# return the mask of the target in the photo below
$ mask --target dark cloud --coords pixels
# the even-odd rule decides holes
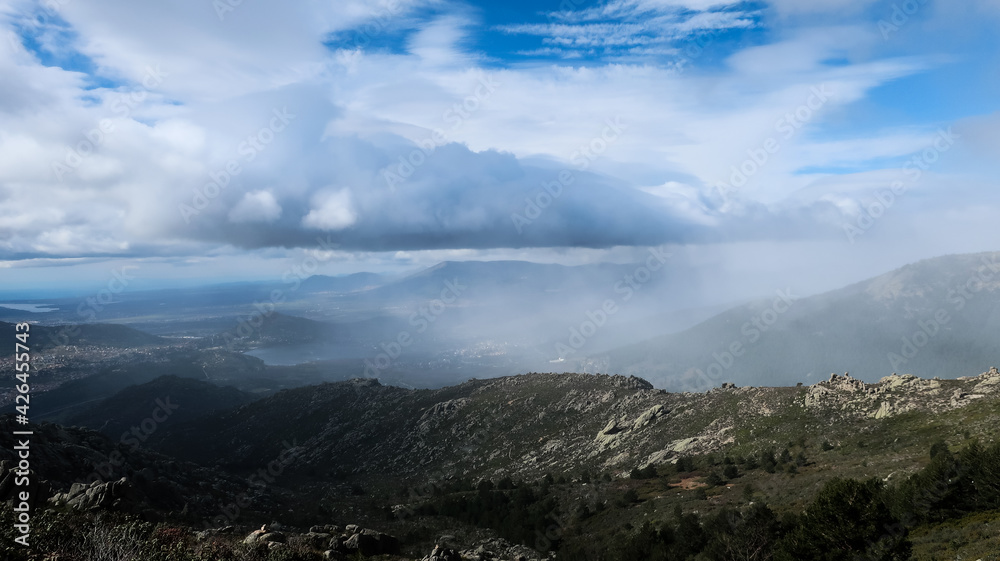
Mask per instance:
[[[547,247],[578,247],[601,248],[622,245],[649,245],[682,241],[701,228],[666,205],[661,199],[628,187],[612,179],[572,167],[559,169],[526,165],[510,154],[495,151],[473,152],[461,144],[450,143],[425,151],[413,143],[386,147],[356,138],[338,138],[325,141],[300,160],[305,167],[295,173],[309,184],[305,189],[281,184],[282,177],[257,175],[250,181],[234,181],[234,185],[186,224],[176,220],[172,235],[251,248],[272,246],[301,247],[315,246],[317,235],[333,239],[345,249],[375,251],[468,248],[473,249]],[[271,222],[233,223],[226,216],[246,192],[267,188],[281,207],[281,217]],[[324,211],[323,198],[336,198],[342,209],[325,209],[335,214],[329,228],[310,227],[304,217]]]

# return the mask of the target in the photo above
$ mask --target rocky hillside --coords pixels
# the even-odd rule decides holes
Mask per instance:
[[[72,510],[87,512],[111,509],[157,518],[169,512],[206,516],[217,514],[218,505],[242,495],[254,495],[261,508],[271,508],[274,502],[269,493],[257,493],[242,478],[213,469],[178,461],[142,447],[136,442],[113,441],[101,434],[90,430],[44,423],[30,427],[34,434],[30,438],[30,476],[35,506],[63,505]],[[12,431],[24,429],[14,423],[13,415],[0,416],[0,501],[10,501],[18,489],[14,484],[18,454],[15,449],[17,436],[12,436]]]
[[[154,431],[139,445],[78,428],[39,424],[32,445],[36,507],[57,518],[45,529],[70,524],[108,533],[98,513],[113,511],[169,521],[122,538],[141,540],[135,547],[159,552],[165,535],[190,554],[278,559],[337,559],[369,554],[381,560],[500,560],[558,558],[588,560],[689,559],[735,540],[753,540],[744,530],[764,524],[768,550],[799,552],[790,558],[810,559],[812,523],[801,515],[846,495],[862,497],[877,522],[843,550],[862,553],[883,534],[882,525],[902,520],[919,531],[911,542],[892,539],[884,544],[915,549],[914,560],[939,559],[942,546],[977,559],[1000,541],[983,537],[982,513],[1000,506],[1000,481],[993,467],[1000,454],[995,412],[1000,401],[1000,371],[992,369],[979,375],[950,380],[892,374],[874,383],[839,374],[810,386],[767,388],[726,386],[702,393],[668,393],[637,377],[575,374],[533,374],[469,382],[438,390],[406,390],[366,379],[285,390],[260,400]],[[12,466],[11,417],[1,421],[0,500],[10,500]],[[924,488],[954,467],[948,498],[925,507]],[[657,546],[675,552],[648,557]],[[64,520],[62,512],[92,518]]]
[[[874,430],[906,414],[931,413],[940,416],[978,403],[995,404],[1000,395],[1000,374],[994,368],[985,374],[954,380],[925,380],[910,376],[891,375],[872,385],[844,374],[810,386],[778,388],[724,387],[705,393],[668,393],[634,377],[570,374],[533,374],[470,382],[439,390],[404,390],[364,379],[282,391],[272,397],[164,433],[153,445],[166,453],[200,463],[245,466],[277,454],[280,441],[294,439],[305,449],[296,467],[318,473],[370,475],[381,474],[406,477],[436,473],[443,477],[537,477],[546,473],[577,472],[582,469],[626,474],[634,468],[673,462],[684,455],[757,448],[806,437],[837,442]],[[210,446],[191,446],[202,434],[214,435]]]

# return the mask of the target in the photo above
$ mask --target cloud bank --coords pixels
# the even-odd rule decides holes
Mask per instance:
[[[845,12],[843,2],[753,4],[722,1],[613,0],[497,24],[484,23],[487,6],[446,2],[304,2],[292,6],[243,3],[221,11],[204,2],[16,2],[0,9],[0,253],[0,260],[196,255],[224,249],[309,248],[321,237],[356,252],[570,248],[795,241],[881,243],[895,234],[949,232],[998,207],[994,163],[996,108],[989,89],[981,89],[965,115],[910,100],[898,84],[922,84],[948,91],[948,71],[976,52],[989,60],[997,54],[985,28],[998,14],[989,2],[957,10],[929,2],[887,38],[879,22],[892,20],[892,9],[872,3]],[[491,53],[476,46],[476,38],[493,32],[511,42]],[[943,130],[956,139],[946,150],[934,149]],[[886,204],[884,193],[898,181],[906,185]],[[874,220],[858,237],[848,233],[867,217]],[[541,42],[536,50],[520,48],[525,36]],[[833,24],[817,18],[839,13]],[[921,32],[941,39],[928,45]]]

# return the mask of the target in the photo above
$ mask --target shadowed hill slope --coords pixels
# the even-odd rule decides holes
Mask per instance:
[[[781,288],[771,298],[729,310],[687,330],[614,350],[600,357],[607,370],[645,377],[657,386],[673,390],[701,390],[724,383],[777,386],[817,382],[832,372],[848,371],[859,378],[872,381],[894,372],[928,376],[952,377],[983,371],[1000,360],[996,334],[1000,328],[1000,252],[942,257],[918,262],[869,280],[817,296],[802,298]]]

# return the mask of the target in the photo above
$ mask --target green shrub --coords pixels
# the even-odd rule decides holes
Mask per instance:
[[[727,479],[733,479],[738,477],[739,473],[738,469],[735,465],[729,464],[724,467],[723,472],[723,476]]]
[[[874,478],[863,482],[854,480],[836,478],[827,483],[799,519],[799,524],[781,540],[776,550],[775,561],[799,561],[805,559],[820,561],[845,561],[861,558],[876,561],[904,561],[909,559],[912,547],[906,536],[907,532],[893,515],[883,499],[884,487],[881,481]]]

